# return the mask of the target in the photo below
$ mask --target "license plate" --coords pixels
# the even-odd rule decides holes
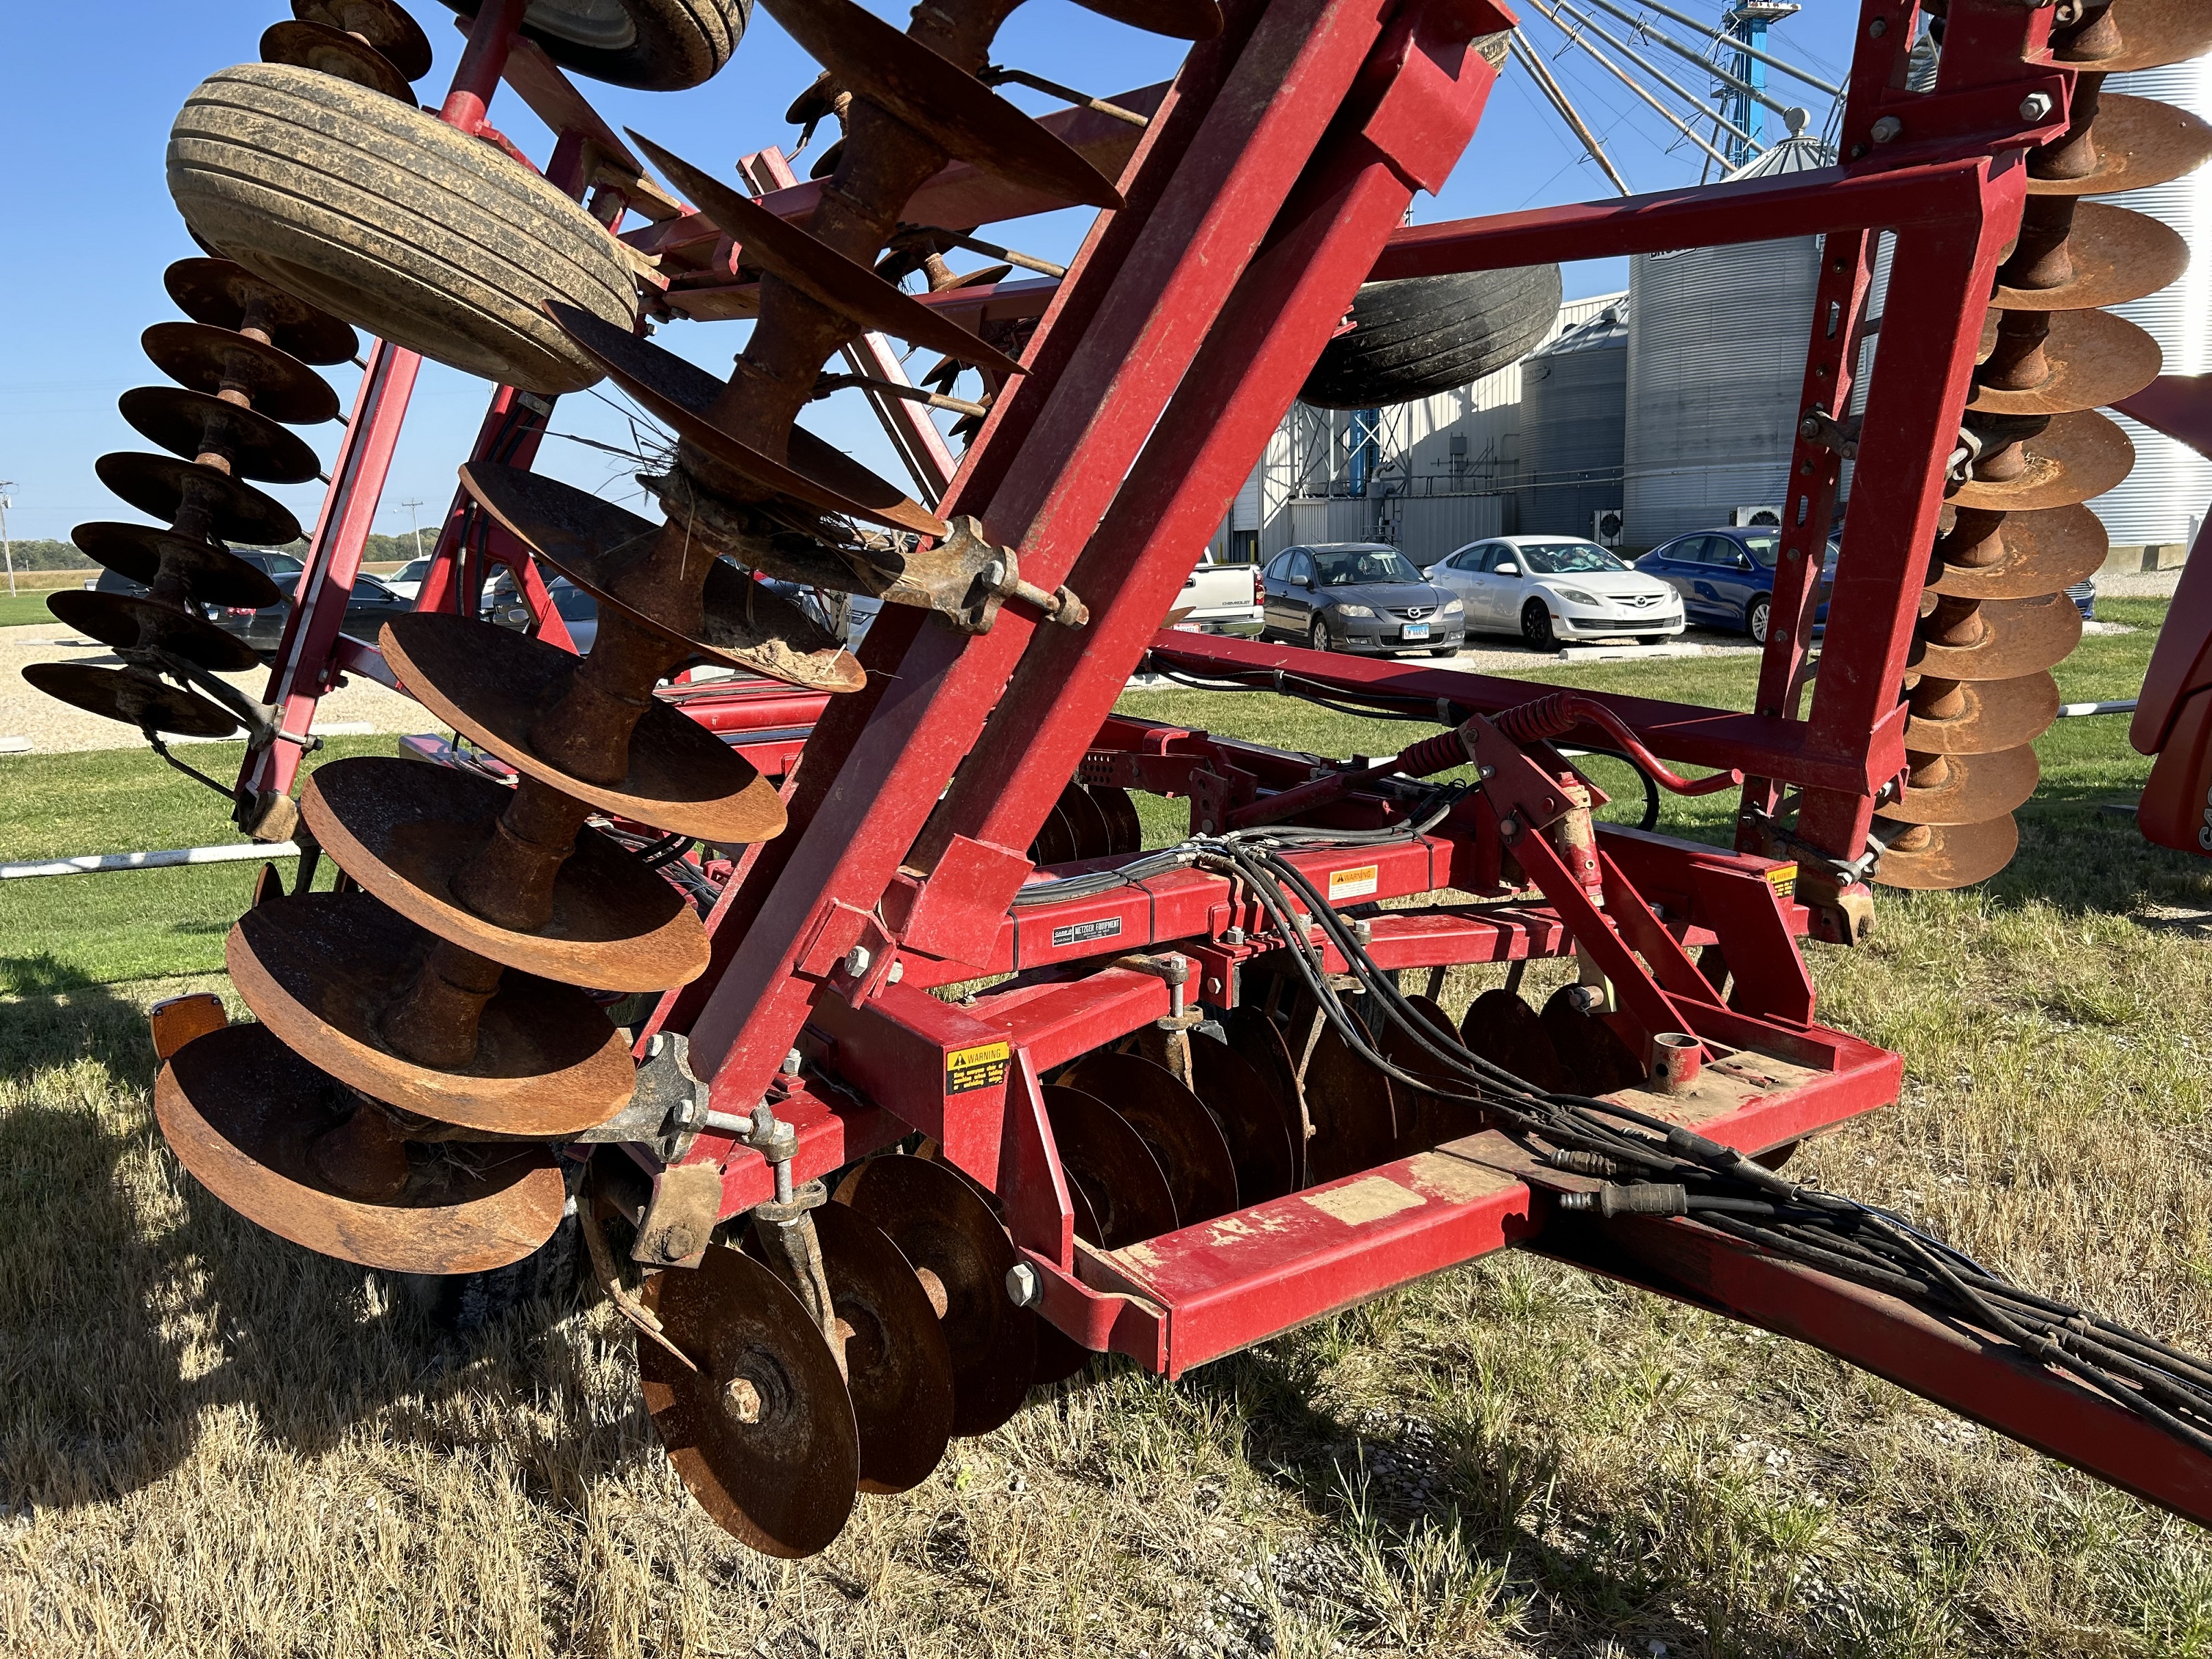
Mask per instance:
[[[1430,637],[1431,625],[1425,622],[1414,623],[1401,623],[1401,638],[1406,640],[1425,639]]]

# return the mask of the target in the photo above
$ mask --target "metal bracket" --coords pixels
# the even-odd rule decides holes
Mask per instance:
[[[1834,453],[1845,460],[1856,459],[1863,416],[1851,416],[1839,422],[1825,410],[1816,405],[1804,411],[1797,428],[1798,436]]]
[[[677,1164],[687,1155],[699,1132],[708,1125],[708,1087],[695,1075],[690,1065],[688,1036],[663,1030],[647,1039],[645,1060],[637,1068],[631,1100],[614,1118],[574,1138],[584,1142],[648,1144],[663,1164]]]

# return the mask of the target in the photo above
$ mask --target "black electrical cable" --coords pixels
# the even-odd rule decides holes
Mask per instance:
[[[2212,1455],[2212,1363],[2054,1299],[2025,1291],[1899,1217],[1840,1195],[1804,1187],[1674,1124],[1610,1101],[1539,1090],[1436,1030],[1372,961],[1356,933],[1282,849],[1317,838],[1311,830],[1276,828],[1185,843],[1192,863],[1228,872],[1271,917],[1297,979],[1345,1042],[1367,1064],[1407,1086],[1475,1106],[1516,1138],[1559,1152],[1595,1153],[1639,1183],[1662,1182],[1679,1193],[1683,1212],[1711,1228],[1789,1261],[1968,1322],[2071,1377],[2197,1450]],[[1316,926],[1329,938],[1375,1011],[1419,1043],[1446,1076],[1413,1074],[1383,1057],[1343,1005],[1307,932]]]

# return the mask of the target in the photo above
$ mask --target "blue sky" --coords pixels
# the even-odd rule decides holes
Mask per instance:
[[[114,412],[120,392],[161,379],[137,347],[146,325],[176,315],[160,280],[168,262],[196,253],[167,194],[161,159],[169,122],[193,85],[210,70],[257,58],[259,33],[289,11],[281,0],[76,0],[73,4],[9,6],[11,89],[0,106],[0,135],[17,193],[0,273],[0,480],[13,483],[12,535],[61,538],[83,519],[134,516],[97,484],[92,462],[104,450],[146,447]],[[728,167],[738,155],[796,139],[781,115],[815,70],[765,14],[759,11],[732,64],[708,85],[680,94],[647,94],[580,82],[611,123],[635,127],[699,165]],[[1417,198],[1413,217],[1425,222],[1600,198],[1611,190],[1517,66],[1508,68],[1470,150],[1439,198]],[[1171,76],[1182,49],[1055,0],[1030,0],[1000,34],[996,60],[1103,94]],[[1638,191],[1694,182],[1701,157],[1524,2],[1524,29]],[[405,532],[410,496],[428,525],[441,516],[489,391],[483,381],[426,364],[376,525],[381,532]],[[1857,7],[1848,0],[1810,0],[1803,14],[1776,27],[1770,46],[1839,82]],[[870,413],[849,393],[813,408],[808,424],[890,477],[902,476]],[[622,499],[633,495],[623,463],[577,443],[548,441],[540,467]],[[659,341],[721,373],[744,340],[744,324],[678,325],[661,329]],[[1088,216],[1069,212],[999,228],[1012,245],[1062,258],[1078,244]],[[419,88],[434,104],[451,75],[461,38],[437,0],[404,0],[436,46],[438,64]],[[580,394],[562,402],[556,430],[626,442],[629,428],[611,402]],[[550,138],[510,94],[495,101],[491,118],[534,157],[547,155]],[[1625,286],[1623,261],[1569,268],[1570,296]],[[311,524],[319,486],[275,490]],[[1676,10],[1717,17],[1719,0],[1673,0]],[[327,460],[338,432],[335,425],[306,434]],[[1704,84],[1694,67],[1674,59],[1668,71],[1693,89]],[[1015,100],[1042,112],[1050,101],[1014,88]],[[883,15],[904,16],[889,0],[865,0]],[[330,371],[349,398],[354,371]]]

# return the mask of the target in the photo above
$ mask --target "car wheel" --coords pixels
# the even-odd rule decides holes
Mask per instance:
[[[1312,624],[1309,631],[1308,642],[1310,648],[1321,652],[1328,652],[1334,648],[1326,623],[1317,618]]]
[[[1747,608],[1746,618],[1746,631],[1754,641],[1763,647],[1767,642],[1771,610],[1771,600],[1764,595],[1753,599]]]
[[[1548,610],[1540,600],[1532,599],[1525,605],[1522,613],[1522,631],[1524,641],[1533,649],[1546,653],[1554,653],[1560,647]]]
[[[1638,636],[1638,644],[1646,646],[1656,646],[1665,642],[1667,636],[1662,635]]]

